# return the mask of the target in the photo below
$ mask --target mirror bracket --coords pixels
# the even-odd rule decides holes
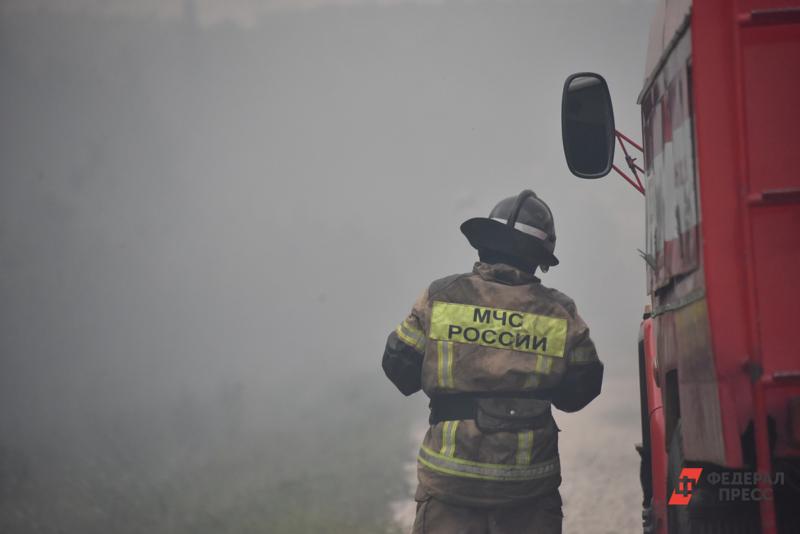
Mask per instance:
[[[634,179],[629,176],[616,165],[612,163],[612,169],[620,175],[624,179],[635,189],[645,196],[645,189],[639,177],[639,173],[644,174],[645,170],[636,163],[636,158],[632,157],[628,151],[626,143],[630,145],[641,153],[643,153],[642,147],[624,134],[615,129],[614,133],[617,141],[624,154],[627,165],[633,175]]]

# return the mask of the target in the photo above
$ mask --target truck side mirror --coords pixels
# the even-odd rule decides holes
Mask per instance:
[[[614,159],[615,137],[615,129],[612,105],[608,87],[602,76],[594,73],[577,73],[568,77],[565,82],[562,97],[562,138],[566,160],[570,171],[578,177],[592,179],[600,178],[608,174],[612,168]]]

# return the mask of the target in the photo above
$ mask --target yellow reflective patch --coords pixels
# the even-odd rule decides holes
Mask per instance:
[[[534,430],[528,430],[530,431],[518,432],[518,442],[516,460],[516,465],[526,465],[530,464],[534,440]]]
[[[396,332],[399,338],[406,344],[414,348],[419,352],[424,352],[426,339],[423,331],[420,330],[411,325],[407,319],[397,327]]]
[[[453,357],[454,347],[452,342],[438,340],[436,343],[437,347],[437,382],[440,387],[447,388],[454,388],[453,363]]]
[[[565,319],[501,309],[435,301],[433,305],[429,338],[460,343],[476,344],[492,348],[513,350],[540,354],[557,357],[563,357],[567,334],[567,323]]]
[[[401,323],[400,327],[404,329],[410,336],[415,338],[424,337],[424,332],[420,329],[416,327],[407,319],[406,319]]]
[[[455,441],[456,433],[459,421],[453,420],[451,421],[445,421],[442,430],[442,446],[440,450],[440,454],[451,457],[455,455]]]

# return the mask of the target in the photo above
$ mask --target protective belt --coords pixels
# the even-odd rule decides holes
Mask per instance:
[[[537,395],[521,397],[519,393],[513,394],[463,394],[441,395],[432,397],[429,404],[430,411],[429,424],[434,425],[443,421],[453,421],[477,419],[479,409],[479,401],[493,399],[497,400],[505,398],[510,399],[519,398],[520,400],[524,399],[541,398]],[[537,428],[545,425],[552,417],[549,407],[540,414],[525,418],[525,427]]]
[[[430,409],[429,424],[434,425],[443,421],[475,419],[477,411],[477,396],[455,394],[432,397],[429,404]]]

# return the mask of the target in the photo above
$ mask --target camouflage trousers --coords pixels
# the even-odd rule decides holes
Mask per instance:
[[[559,492],[555,492],[525,504],[512,507],[485,508],[469,507],[452,505],[430,497],[418,503],[417,512],[412,534],[561,534],[563,514],[561,508],[562,503]]]

